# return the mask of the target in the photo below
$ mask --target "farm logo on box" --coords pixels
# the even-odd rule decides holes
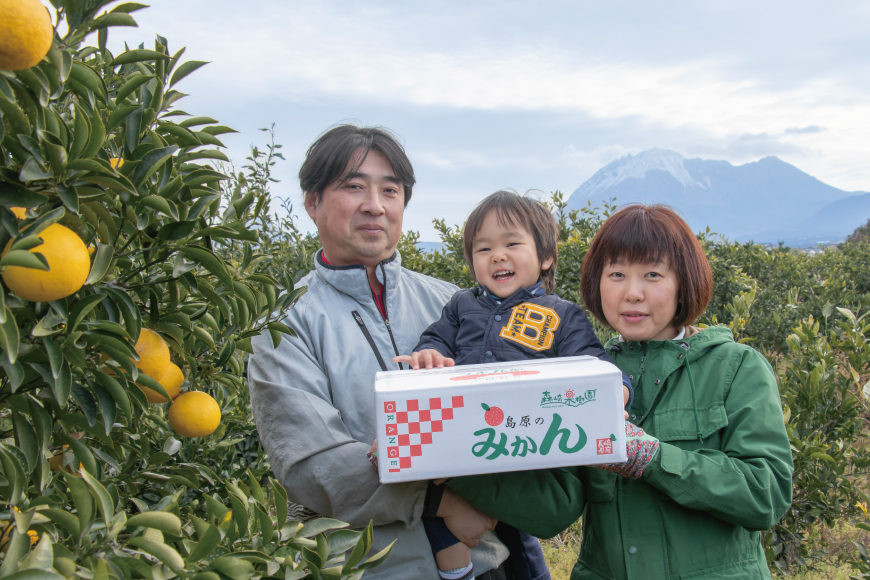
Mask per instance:
[[[516,342],[536,351],[547,350],[553,345],[554,333],[560,324],[560,319],[554,310],[531,303],[522,303],[513,308],[507,325],[500,330],[500,337]]]
[[[384,403],[384,411],[386,415],[387,457],[389,472],[394,473],[411,467],[412,458],[422,455],[424,445],[432,444],[434,434],[443,431],[443,422],[454,419],[454,411],[465,406],[462,395],[442,398],[417,399],[402,401],[388,401]]]
[[[564,392],[564,396],[559,392],[553,397],[549,391],[543,391],[540,406],[545,408],[566,406],[569,407],[578,407],[582,405],[595,400],[597,389],[590,389],[579,395],[570,389]]]

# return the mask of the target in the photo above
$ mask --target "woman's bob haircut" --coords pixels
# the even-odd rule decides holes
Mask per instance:
[[[615,262],[636,263],[666,263],[678,276],[677,310],[673,322],[674,327],[678,328],[692,323],[704,312],[712,296],[713,285],[711,269],[701,245],[684,220],[670,207],[658,204],[652,205],[633,204],[622,208],[605,221],[593,239],[583,263],[581,274],[581,295],[588,310],[602,323],[609,326],[603,312],[600,288],[602,273],[605,267]]]

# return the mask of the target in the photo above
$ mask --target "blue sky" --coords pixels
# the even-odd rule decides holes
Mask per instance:
[[[571,192],[603,165],[624,155],[655,147],[670,148],[688,157],[724,159],[738,165],[773,154],[831,185],[847,190],[870,191],[870,34],[870,2],[717,2],[457,1],[396,2],[380,1],[153,0],[150,8],[134,13],[140,28],[111,29],[109,46],[117,52],[123,43],[152,45],[155,33],[167,37],[172,51],[186,45],[185,59],[212,61],[178,85],[190,95],[177,105],[191,114],[211,116],[241,132],[225,138],[229,156],[241,165],[250,145],[264,143],[258,128],[274,124],[288,162],[279,164],[273,194],[298,201],[300,193],[295,176],[307,146],[328,126],[350,120],[389,127],[402,137],[419,179],[405,217],[405,229],[420,230],[422,240],[436,240],[432,217],[459,224],[481,198],[499,188]],[[302,216],[300,226],[311,229],[311,221]]]

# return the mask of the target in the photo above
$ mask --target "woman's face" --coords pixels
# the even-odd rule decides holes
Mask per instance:
[[[605,266],[600,283],[600,290],[603,311],[608,324],[622,335],[623,339],[629,341],[669,340],[675,337],[679,331],[672,325],[677,308],[678,280],[676,273],[665,263],[643,263],[629,264],[618,261]]]

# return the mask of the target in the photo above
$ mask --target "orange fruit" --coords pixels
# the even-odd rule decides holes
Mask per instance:
[[[163,338],[157,333],[149,329],[143,328],[134,347],[136,351],[140,356],[140,360],[134,362],[135,366],[142,372],[158,381],[166,371],[171,362],[169,349]]]
[[[184,375],[180,368],[173,363],[169,363],[168,367],[164,373],[158,380],[170,396],[170,399],[174,399],[180,394],[181,386],[185,379]],[[136,383],[144,393],[149,403],[164,403],[168,401],[164,396],[149,388],[143,386]]]
[[[215,400],[209,394],[199,391],[188,391],[178,396],[173,402],[169,410],[168,417],[170,426],[180,435],[187,437],[203,437],[213,433],[220,423],[221,413],[220,408]]]
[[[17,266],[9,266],[2,272],[2,277],[8,288],[15,294],[23,299],[35,302],[46,302],[60,299],[75,293],[82,287],[90,271],[90,256],[84,243],[78,235],[65,226],[55,223],[38,234],[44,243],[31,249],[31,253],[41,253],[48,262],[49,270],[45,271]],[[11,239],[4,250],[3,255],[7,253],[13,242]]]
[[[54,31],[48,11],[39,0],[0,0],[0,70],[19,70],[31,68],[43,59],[51,47]]]

